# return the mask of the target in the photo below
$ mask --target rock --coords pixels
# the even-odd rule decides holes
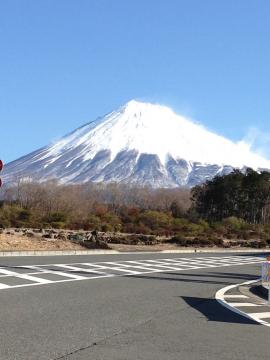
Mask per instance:
[[[87,241],[87,239],[84,235],[80,234],[71,234],[73,235],[68,235],[68,239],[75,242],[82,242]]]
[[[111,249],[108,244],[104,241],[97,240],[97,241],[92,242],[86,241],[81,243],[81,245],[89,249]]]
[[[44,234],[43,233],[42,238],[48,239],[52,239],[53,238],[52,234]]]
[[[30,232],[27,232],[23,235],[29,238],[32,238],[36,235],[34,233],[29,231]]]
[[[56,237],[57,239],[66,241],[67,240],[67,236],[64,232],[60,232]]]

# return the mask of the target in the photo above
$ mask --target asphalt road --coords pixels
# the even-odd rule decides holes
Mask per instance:
[[[231,360],[269,360],[269,346],[270,328],[252,322],[231,312],[217,303],[214,299],[216,291],[230,284],[239,283],[258,277],[260,270],[259,263],[239,265],[222,266],[222,263],[215,267],[206,268],[202,266],[195,269],[189,268],[179,271],[164,268],[164,272],[151,272],[117,276],[108,277],[90,278],[84,281],[73,281],[44,284],[40,286],[12,287],[0,290],[0,322],[0,360],[54,360],[58,359],[75,360]],[[0,266],[3,271],[13,271],[18,266],[56,264],[120,262],[127,261],[185,258],[191,259],[226,256],[222,254],[138,254],[132,255],[119,255],[0,258]],[[254,254],[238,255],[240,261]],[[7,284],[13,285],[14,279]]]

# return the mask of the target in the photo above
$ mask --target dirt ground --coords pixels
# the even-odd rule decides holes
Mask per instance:
[[[34,237],[30,238],[17,234],[0,234],[0,251],[25,250],[29,251],[30,250],[87,250],[86,248],[78,244],[76,244],[68,240],[48,239],[44,239],[40,237]],[[181,249],[177,246],[172,244],[144,245],[135,245],[113,244],[109,244],[110,248],[114,250],[123,251],[151,251],[172,250]]]
[[[135,245],[115,244],[109,244],[112,249],[115,250],[128,252],[131,251],[133,252],[138,251],[154,251],[171,250],[175,250],[188,249],[190,248],[186,248],[180,247],[174,244],[164,244],[160,243],[162,244],[152,245]]]
[[[0,250],[3,251],[7,250],[9,251],[14,250],[18,251],[19,250],[73,250],[81,250],[86,249],[78,244],[73,243],[69,241],[59,240],[55,239],[51,240],[34,237],[35,238],[27,238],[27,237],[15,234],[16,235],[0,234]]]
[[[40,234],[29,238],[20,234],[12,232],[8,233],[4,232],[5,233],[0,234],[0,251],[16,251],[47,250],[87,250],[87,248],[83,246],[78,243],[73,242],[69,240],[53,239],[49,239],[41,237]],[[174,250],[196,250],[192,247],[181,247],[174,244],[162,243],[154,245],[145,245],[141,244],[137,245],[119,244],[114,244],[112,243],[108,244],[111,249],[123,252],[134,252],[151,251]],[[241,250],[241,248],[236,247],[232,248],[236,250]],[[202,248],[195,248],[199,251]],[[214,248],[210,248],[209,250],[214,250]],[[202,249],[207,250],[207,247]]]

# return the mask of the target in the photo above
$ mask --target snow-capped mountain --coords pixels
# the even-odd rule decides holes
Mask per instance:
[[[256,170],[263,168],[270,169],[269,161],[250,151],[249,147],[242,142],[236,143],[209,131],[202,126],[182,116],[175,114],[169,107],[140,102],[132,100],[115,111],[83,126],[54,143],[10,163],[5,167],[4,178],[5,183],[16,181],[20,178],[30,178],[41,181],[56,178],[63,183],[106,182],[133,183],[139,185],[148,185],[154,187],[167,187],[190,186],[201,183],[219,174],[229,173],[235,168],[251,167]]]

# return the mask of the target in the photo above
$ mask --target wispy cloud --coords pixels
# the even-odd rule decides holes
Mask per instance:
[[[254,152],[268,159],[270,159],[270,133],[265,132],[255,127],[250,127],[245,137],[238,143],[240,144],[247,147]]]

